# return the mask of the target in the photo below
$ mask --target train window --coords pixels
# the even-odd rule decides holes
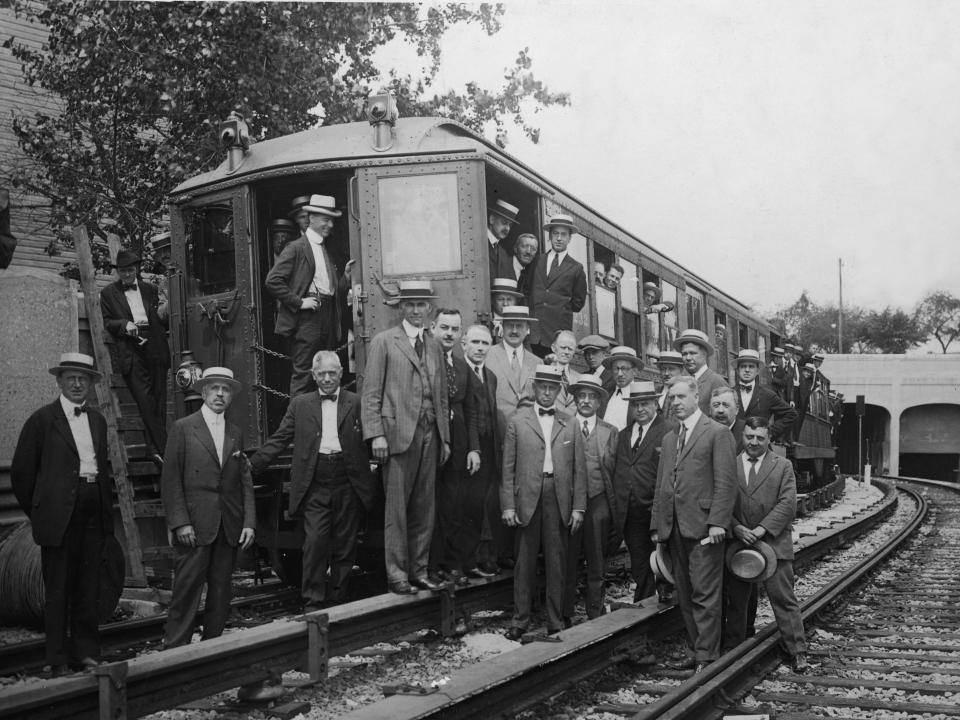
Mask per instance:
[[[641,339],[640,328],[642,320],[640,315],[625,310],[622,314],[623,322],[623,344],[639,351]],[[648,356],[646,361],[650,362],[651,358]]]
[[[758,345],[758,332],[756,328],[750,327],[749,326],[748,331],[749,348],[753,349],[757,349]]]
[[[228,291],[236,287],[234,222],[232,204],[222,202],[195,209],[188,219],[186,229],[186,254],[189,289],[191,295],[204,295]]]
[[[383,274],[388,275],[423,274],[461,271],[460,219],[456,172],[441,174],[392,177],[382,177],[377,180],[379,196]]]
[[[704,297],[703,293],[688,286],[685,291],[686,295],[686,309],[687,329],[693,329],[704,330],[703,314],[704,310]]]
[[[597,310],[598,322],[598,333],[609,338],[616,338],[616,314],[617,310],[616,301],[616,293],[606,287],[600,286],[595,286],[595,298]]]
[[[624,259],[618,259],[616,264],[623,268],[623,274],[620,286],[621,298],[621,302],[624,310],[628,310],[636,314],[640,314],[640,287],[642,283],[638,282],[640,275],[639,270],[637,265]]]
[[[740,349],[748,349],[751,347],[749,339],[749,327],[745,324],[741,322],[739,326],[739,339]]]

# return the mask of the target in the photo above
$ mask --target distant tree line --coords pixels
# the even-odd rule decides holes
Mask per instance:
[[[943,290],[937,290],[924,297],[911,312],[889,306],[879,310],[845,305],[843,309],[843,348],[839,349],[839,308],[835,303],[817,304],[810,299],[805,290],[794,304],[779,309],[768,321],[788,337],[809,349],[830,353],[904,353],[934,338],[939,344],[943,353],[947,353],[950,346],[960,335],[960,299]]]

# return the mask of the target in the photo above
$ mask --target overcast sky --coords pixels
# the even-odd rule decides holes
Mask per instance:
[[[889,304],[910,310],[927,291],[941,288],[960,295],[960,2],[911,0],[670,2],[507,2],[503,30],[490,39],[477,30],[452,32],[445,45],[441,83],[459,88],[469,78],[495,88],[520,48],[529,47],[536,75],[554,90],[570,92],[573,106],[540,113],[541,142],[534,146],[512,131],[509,151],[633,233],[744,302],[765,310],[793,302],[805,288],[818,303],[837,301],[837,257],[844,258],[844,302],[879,308]]]

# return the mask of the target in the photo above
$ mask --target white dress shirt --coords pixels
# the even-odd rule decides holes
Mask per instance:
[[[403,329],[412,347],[415,347],[418,336],[423,344],[423,328],[418,328],[409,323],[405,318],[402,322]]]
[[[629,388],[621,388],[617,387],[611,394],[604,414],[603,419],[616,427],[619,432],[627,426],[628,422],[629,400]]]
[[[567,255],[567,251],[560,253],[550,250],[547,255],[547,276],[551,272],[562,263]]]
[[[61,394],[60,398],[61,406],[66,416],[70,430],[75,442],[80,459],[79,474],[86,476],[96,476],[98,471],[97,461],[89,423],[89,419],[86,413],[75,414],[75,409],[83,406],[74,403]]]
[[[487,234],[488,240],[492,249],[499,245],[500,240],[495,236],[488,227]]]
[[[318,451],[319,454],[328,454],[339,453],[343,450],[339,441],[337,423],[338,400],[332,401],[325,401],[321,400],[321,442]],[[325,394],[318,390],[319,394],[322,398]]]
[[[553,473],[552,450],[551,445],[552,435],[552,431],[555,419],[555,415],[540,415],[540,408],[547,410],[551,408],[544,408],[536,402],[534,408],[544,437],[545,445],[544,459],[542,473]]]
[[[740,396],[743,411],[746,412],[746,410],[749,406],[756,387],[756,380],[752,383],[750,383],[750,392],[748,393],[743,390],[743,385],[738,382],[738,392]]]
[[[632,448],[636,443],[638,439],[646,436],[653,421],[652,419],[651,421],[641,427],[638,423],[634,422],[630,440],[630,447]]]
[[[698,380],[705,373],[707,369],[707,365],[705,364],[699,368],[693,375],[694,378]]]
[[[134,323],[148,323],[148,318],[139,287],[138,281],[133,289],[124,289],[124,294],[131,311]]]
[[[745,451],[742,455],[742,462],[745,482],[749,487],[749,479],[751,464],[749,461],[749,456]],[[759,473],[759,469],[766,454],[766,453],[758,457],[755,464],[756,472]]]
[[[324,238],[312,229],[308,228],[305,232],[307,238],[315,260],[315,272],[312,287],[313,290],[324,295],[334,295],[327,269],[326,258],[323,248]]]
[[[512,261],[516,280],[519,280],[521,272],[523,271],[524,267],[516,257],[513,257]]]
[[[223,453],[224,449],[225,425],[223,413],[217,413],[210,409],[207,405],[202,405],[201,410],[202,416],[213,438],[218,459],[222,467],[224,463]]]
[[[579,411],[575,416],[575,420],[579,431],[583,434],[584,424],[585,422],[587,426],[587,435],[591,435],[596,425],[597,420],[596,415],[586,418],[579,414]]]

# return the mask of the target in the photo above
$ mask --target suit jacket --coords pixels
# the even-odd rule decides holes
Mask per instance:
[[[739,387],[735,392],[740,409],[738,415],[741,420],[755,415],[767,419],[773,418],[770,424],[770,439],[778,439],[795,422],[799,413],[773,391],[755,383],[753,392],[748,407],[743,408]]]
[[[566,381],[561,387],[554,406],[562,410],[566,413],[572,415],[576,414],[576,398],[568,391],[568,386],[577,382],[581,376],[578,372],[568,365],[564,372],[566,375]]]
[[[585,271],[582,264],[567,254],[559,266],[553,270],[548,279],[546,267],[548,254],[544,253],[536,259],[532,279],[530,299],[531,313],[540,321],[531,324],[530,343],[548,346],[552,343],[554,335],[558,330],[572,330],[573,313],[578,312],[584,307],[587,293],[587,284]]]
[[[436,417],[436,426],[443,443],[450,443],[450,415],[444,357],[439,343],[428,333],[424,333],[424,362],[428,369],[427,378],[422,375],[421,362],[409,341],[402,326],[398,325],[377,334],[370,343],[361,389],[361,418],[365,441],[381,436],[386,437],[390,454],[400,454],[408,449],[413,439],[423,403],[423,388],[430,385]]]
[[[723,387],[730,387],[723,377],[708,367],[706,367],[704,371],[697,380],[699,399],[699,406],[702,412],[709,415],[710,411],[710,401],[713,390]]]
[[[318,452],[322,438],[322,402],[318,392],[311,392],[292,397],[280,426],[250,460],[254,473],[261,473],[293,440],[293,452],[290,471],[289,514],[296,514],[313,479],[316,468]],[[338,392],[337,409],[337,434],[351,485],[366,509],[372,508],[376,487],[376,478],[370,470],[368,447],[364,440],[360,422],[360,397],[342,387]]]
[[[301,300],[311,292],[311,287],[316,271],[316,265],[313,252],[305,235],[301,235],[298,239],[287,244],[268,273],[265,282],[266,291],[278,302],[278,310],[274,329],[276,334],[283,336],[291,336],[297,328]],[[342,322],[342,308],[349,281],[345,276],[339,276],[337,266],[331,261],[329,249],[325,247],[323,253],[326,261],[327,273],[333,288],[333,300],[336,314],[335,327],[336,340],[340,340],[340,330]]]
[[[489,463],[495,474],[500,471],[501,433],[497,404],[498,378],[488,367],[484,366],[482,383],[473,371],[468,371],[467,393],[468,397],[467,405],[474,418],[467,425],[469,450],[481,453],[481,463]],[[484,457],[482,451],[483,447],[492,448],[493,457]]]
[[[678,430],[672,430],[663,437],[652,515],[651,529],[656,530],[661,541],[665,541],[676,527],[682,537],[690,539],[702,539],[708,535],[708,526],[728,528],[736,497],[735,444],[730,430],[703,414],[692,430],[688,433],[682,453],[677,455]]]
[[[470,371],[465,360],[461,356],[452,355],[453,367],[451,368],[444,362],[444,369],[447,373],[447,385],[449,408],[451,464],[447,466],[465,472],[467,454],[469,450],[469,426],[476,421],[473,405],[474,395],[468,391]]]
[[[542,473],[546,444],[539,421],[536,406],[521,409],[508,424],[503,449],[503,462],[500,489],[501,510],[515,510],[521,525],[526,526],[540,503],[543,482]],[[568,414],[556,412],[550,440],[556,491],[560,513],[564,523],[569,522],[573,510],[586,511],[586,459],[576,453],[578,431]]]
[[[138,340],[127,335],[125,330],[127,323],[133,321],[133,315],[123,289],[122,282],[118,280],[103,288],[100,294],[101,312],[103,316],[106,333],[104,339],[110,350],[115,371],[124,374],[130,372],[134,350],[138,345]],[[149,324],[149,328],[145,335],[147,342],[143,348],[148,358],[165,369],[170,366],[170,353],[166,335],[167,320],[161,319],[158,314],[159,302],[159,291],[153,284],[138,279],[138,286]]]
[[[598,476],[612,510],[616,501],[613,479],[616,457],[618,434],[616,427],[598,417],[593,429],[587,438],[583,437],[582,428],[576,433],[578,445],[577,452],[584,454],[587,486],[587,498],[595,497],[601,493],[590,493],[590,480]],[[576,414],[571,418],[576,425]]]
[[[613,478],[614,493],[616,500],[613,510],[614,526],[618,532],[622,532],[625,522],[631,490],[641,504],[649,510],[653,502],[663,438],[668,431],[667,422],[658,414],[642,439],[637,454],[633,453],[631,439],[634,423],[632,423],[618,433],[617,439],[615,464]]]
[[[39,409],[30,416],[21,431],[11,464],[10,471],[12,487],[20,507],[31,521],[34,541],[41,546],[60,546],[75,506],[80,464],[78,450],[58,396],[54,402]],[[107,441],[107,428],[105,419],[98,411],[88,406],[87,414],[97,463],[97,481],[100,491],[102,527],[105,536],[112,533],[112,488]]]
[[[242,528],[256,528],[256,523],[253,488],[249,465],[242,455],[243,439],[238,427],[225,421],[223,450],[224,462],[217,455],[214,441],[200,410],[175,422],[169,436],[164,457],[164,465],[161,477],[161,494],[166,516],[168,529],[172,531],[185,525],[193,525],[198,545],[207,545],[214,542],[222,522],[227,542],[233,546],[237,545]]]
[[[540,360],[528,349],[524,347],[522,364],[517,373],[511,372],[508,353],[508,349],[513,350],[503,343],[491,348],[486,359],[485,366],[497,376],[497,391],[498,425],[501,433],[505,432],[509,421],[517,411],[520,400],[526,397],[531,397],[529,384],[535,373]]]
[[[732,530],[733,524],[741,524],[751,530],[758,525],[763,526],[768,533],[761,539],[770,545],[779,559],[794,559],[792,532],[796,509],[796,482],[793,467],[789,460],[768,451],[757,469],[757,481],[747,487],[741,456],[737,457],[737,494],[733,514]]]
[[[518,280],[513,267],[513,256],[509,248],[505,246],[503,240],[495,245],[491,245],[488,240],[489,260],[490,282],[497,278],[504,278]]]

